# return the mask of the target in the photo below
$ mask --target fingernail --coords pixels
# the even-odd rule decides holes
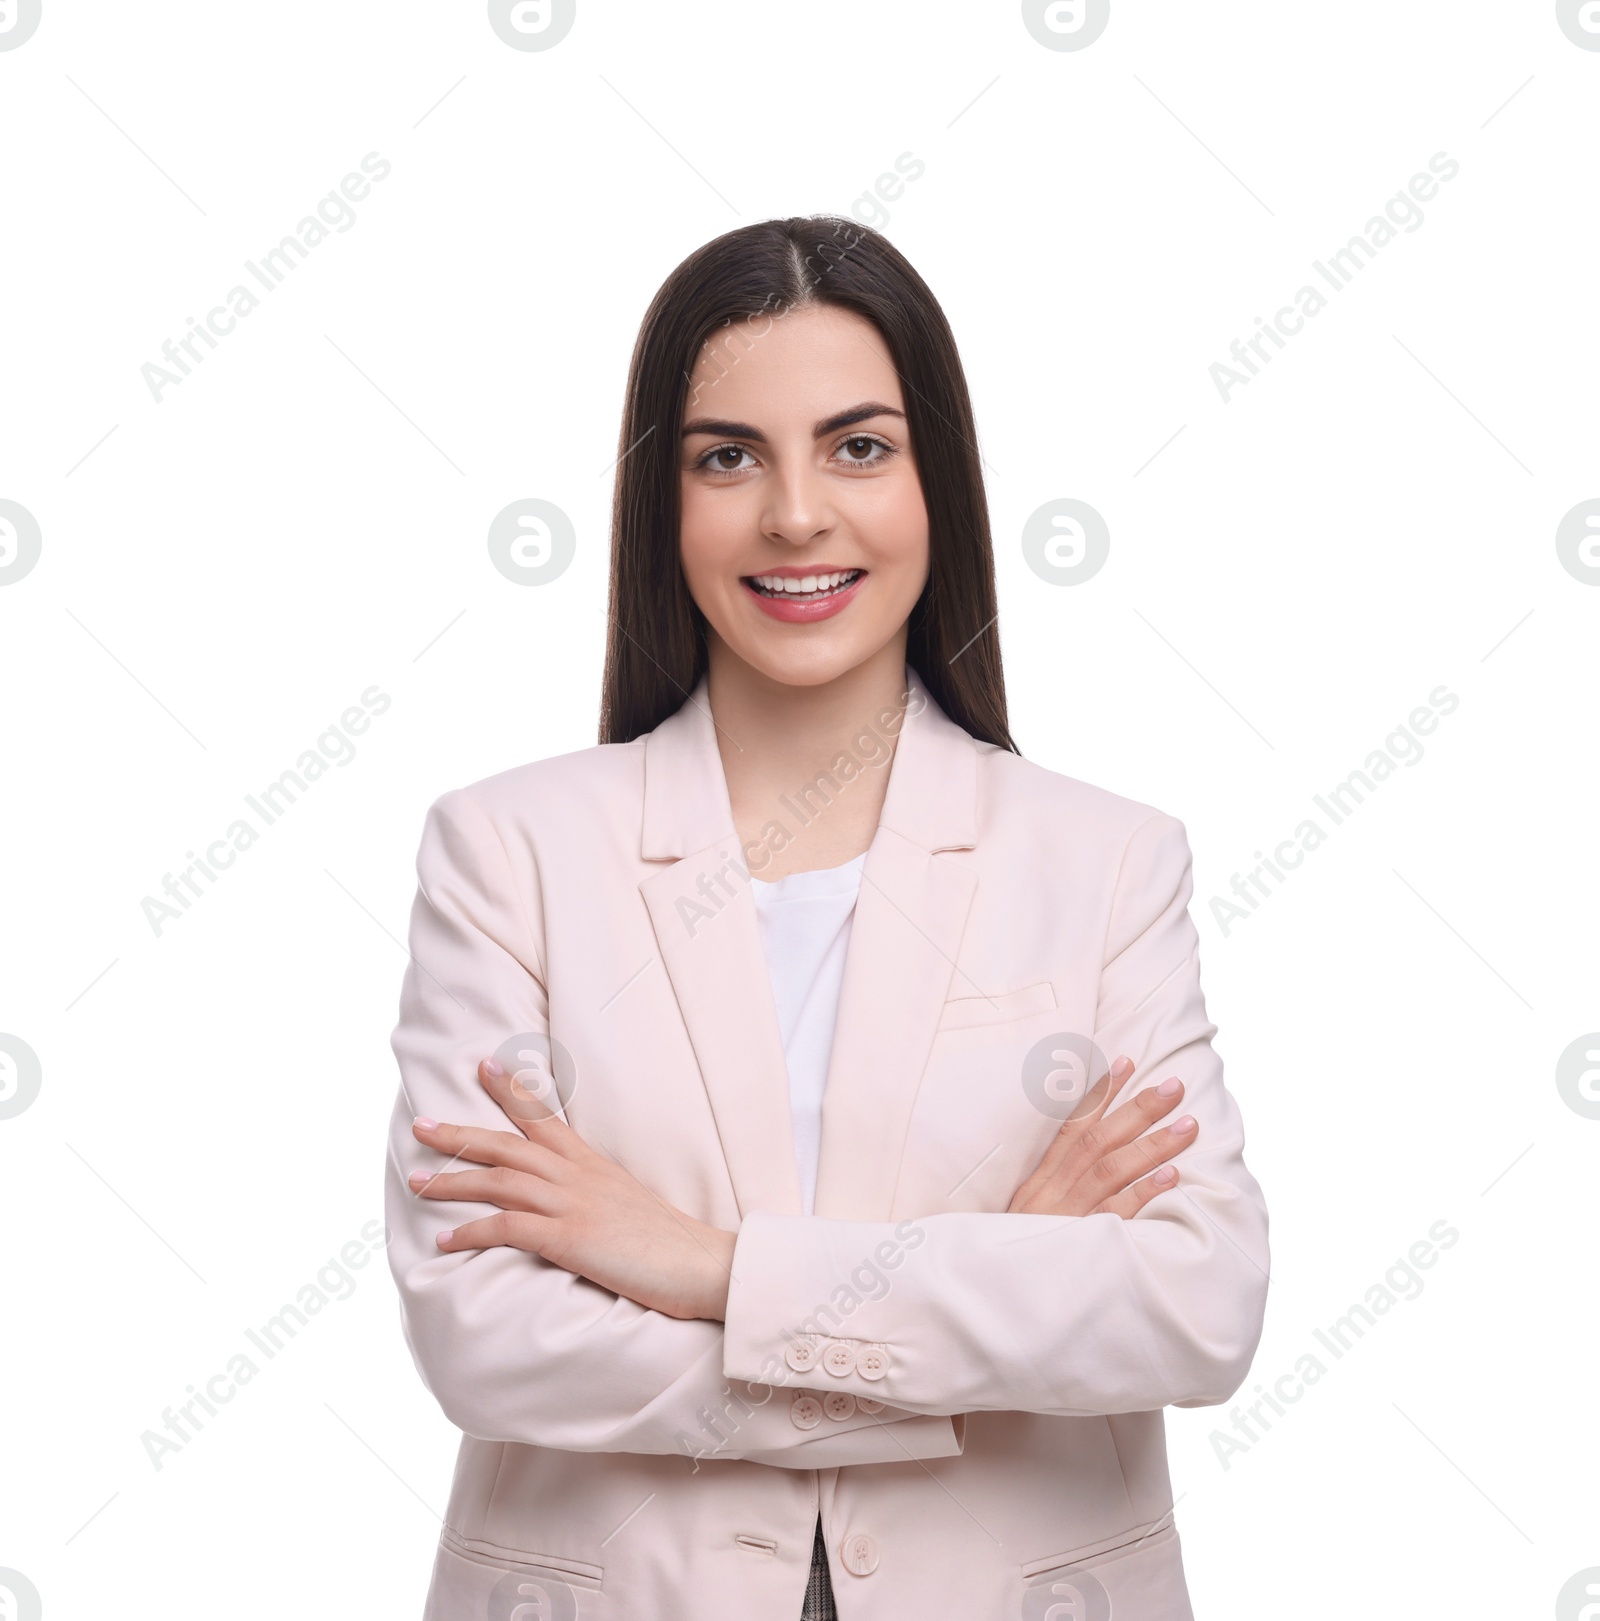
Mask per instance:
[[[1156,1089],[1158,1096],[1169,1098],[1177,1095],[1181,1088],[1181,1082],[1175,1077],[1170,1077],[1162,1082]]]
[[[425,1116],[419,1116],[414,1119],[414,1126],[425,1131],[431,1131],[437,1129],[438,1125],[437,1121]]]
[[[1120,1082],[1132,1073],[1134,1066],[1133,1061],[1125,1056],[1121,1056],[1113,1064],[1110,1071],[1112,1079]]]
[[[409,1174],[408,1181],[412,1187],[419,1187],[430,1180],[430,1174],[425,1171],[417,1170]]]
[[[441,1246],[448,1244],[453,1237],[453,1230],[445,1230],[440,1232],[436,1236],[436,1242]]]
[[[1172,1128],[1176,1135],[1186,1135],[1194,1131],[1197,1125],[1195,1118],[1191,1115],[1185,1115],[1175,1122]]]
[[[499,1079],[504,1077],[506,1072],[497,1058],[492,1056],[485,1060],[484,1067],[485,1072],[491,1079]]]
[[[1157,1186],[1169,1186],[1177,1180],[1178,1171],[1170,1165],[1161,1168],[1154,1173],[1152,1180]]]

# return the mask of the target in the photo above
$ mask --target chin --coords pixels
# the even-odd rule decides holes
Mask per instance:
[[[783,685],[797,687],[819,687],[837,680],[881,655],[892,637],[887,636],[881,640],[819,646],[811,648],[774,646],[768,638],[732,648],[736,655],[767,679]]]

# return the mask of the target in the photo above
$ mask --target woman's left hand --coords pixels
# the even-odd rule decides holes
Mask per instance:
[[[619,1165],[589,1147],[572,1127],[555,1115],[529,1119],[528,1096],[492,1058],[479,1065],[480,1082],[521,1127],[520,1132],[498,1131],[417,1119],[412,1127],[417,1140],[454,1159],[474,1162],[472,1170],[411,1173],[410,1186],[421,1197],[495,1204],[499,1211],[438,1235],[439,1248],[449,1252],[504,1246],[522,1249],[644,1306],[678,1318],[724,1319],[735,1235],[702,1223],[667,1204]]]

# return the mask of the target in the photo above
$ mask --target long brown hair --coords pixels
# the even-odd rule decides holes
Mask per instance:
[[[882,334],[901,379],[911,439],[929,520],[930,575],[909,619],[907,660],[945,713],[978,739],[1011,749],[998,631],[992,546],[971,402],[954,339],[942,309],[916,270],[884,236],[852,219],[826,215],[765,221],[727,232],[691,254],[669,274],[645,314],[630,363],[614,498],[607,643],[599,741],[630,742],[676,712],[707,666],[705,621],[688,590],[679,560],[680,430],[692,367],[707,340],[739,319],[778,319],[811,303],[839,306],[868,319]],[[730,363],[738,363],[731,330],[723,345]]]

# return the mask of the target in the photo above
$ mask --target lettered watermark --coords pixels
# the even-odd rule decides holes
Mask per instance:
[[[294,766],[256,792],[242,796],[251,815],[237,819],[200,854],[192,849],[186,852],[186,865],[177,874],[165,873],[160,895],[141,897],[141,911],[158,939],[169,924],[183,917],[235,863],[239,855],[253,847],[267,828],[276,823],[334,766],[347,766],[357,755],[354,738],[367,731],[373,719],[389,710],[392,700],[375,685],[363,691],[358,704],[350,706],[299,757]]]
[[[1441,1255],[1459,1242],[1459,1231],[1442,1219],[1433,1223],[1424,1239],[1418,1240],[1341,1316],[1326,1326],[1312,1329],[1315,1346],[1304,1351],[1290,1369],[1268,1384],[1256,1383],[1254,1404],[1247,1402],[1230,1409],[1231,1430],[1214,1429],[1209,1437],[1214,1453],[1224,1473],[1231,1468],[1235,1457],[1250,1452],[1274,1427],[1273,1420],[1287,1417],[1291,1408],[1340,1361],[1402,1303],[1417,1300],[1426,1287],[1422,1273],[1436,1266]]]
[[[390,1239],[381,1220],[374,1218],[363,1225],[358,1236],[345,1243],[277,1313],[258,1325],[243,1330],[247,1345],[234,1352],[224,1366],[201,1383],[187,1386],[187,1398],[162,1410],[160,1429],[147,1429],[139,1439],[154,1470],[160,1473],[167,1459],[191,1444],[206,1427],[206,1418],[215,1418],[258,1374],[264,1364],[276,1358],[313,1320],[334,1303],[350,1299],[359,1282],[353,1274],[369,1265],[373,1253],[384,1249]]]
[[[1433,734],[1441,719],[1459,708],[1459,698],[1441,684],[1367,756],[1363,766],[1350,772],[1345,779],[1311,798],[1327,824],[1316,816],[1307,815],[1289,836],[1278,842],[1269,858],[1261,849],[1254,852],[1257,865],[1245,875],[1232,874],[1231,897],[1213,895],[1207,904],[1225,939],[1237,923],[1246,920],[1302,866],[1306,856],[1326,842],[1333,829],[1348,820],[1400,766],[1414,767],[1426,754],[1421,738]]]
[[[372,184],[388,178],[393,165],[374,151],[361,158],[361,173],[348,173],[337,189],[330,190],[296,228],[255,260],[245,260],[245,268],[253,282],[268,294],[275,293],[330,234],[343,234],[352,228],[358,216],[351,204],[366,200]],[[140,371],[156,405],[163,403],[163,393],[189,379],[199,365],[263,303],[261,294],[240,282],[199,321],[189,315],[185,332],[176,340],[169,338],[162,345],[160,362],[145,362]]]
[[[1400,233],[1413,234],[1427,218],[1422,206],[1439,195],[1440,183],[1452,181],[1460,172],[1459,162],[1441,151],[1430,158],[1427,173],[1416,173],[1408,184],[1385,203],[1382,213],[1373,216],[1360,233],[1353,236],[1339,249],[1312,263],[1319,285],[1305,284],[1268,320],[1261,316],[1255,318],[1256,331],[1243,340],[1236,338],[1229,349],[1229,362],[1214,362],[1208,372],[1224,404],[1229,404],[1234,393],[1257,378],[1278,352],[1287,349],[1289,340],[1301,334],[1309,321],[1326,309],[1331,301],[1323,287],[1341,295]]]

